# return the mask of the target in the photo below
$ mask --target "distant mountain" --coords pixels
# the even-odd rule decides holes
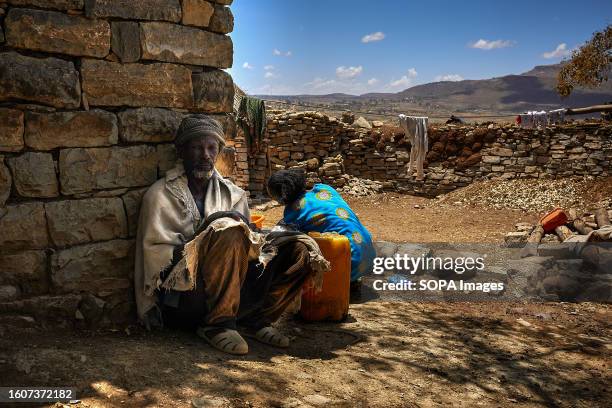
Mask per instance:
[[[411,103],[417,106],[425,106],[436,109],[459,112],[487,111],[492,112],[517,112],[538,109],[550,109],[558,107],[575,107],[593,105],[612,101],[612,81],[605,83],[600,87],[595,89],[576,88],[569,98],[561,99],[555,90],[556,80],[561,64],[537,66],[531,70],[518,75],[508,75],[495,78],[480,80],[444,81],[418,85],[396,93],[372,93],[355,96],[343,94],[284,96],[265,97],[287,100],[314,103],[347,103],[351,101],[358,104],[368,100]]]

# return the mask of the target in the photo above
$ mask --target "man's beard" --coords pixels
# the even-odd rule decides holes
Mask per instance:
[[[204,181],[209,179],[212,175],[213,171],[213,169],[207,170],[203,170],[193,169],[192,171],[191,169],[191,174],[195,179]]]

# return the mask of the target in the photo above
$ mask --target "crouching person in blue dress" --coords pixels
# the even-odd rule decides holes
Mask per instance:
[[[331,186],[319,183],[314,185],[312,189],[307,189],[305,175],[301,170],[282,170],[275,173],[269,178],[267,186],[269,195],[274,199],[285,206],[282,222],[306,233],[313,231],[322,233],[327,232],[335,232],[345,236],[350,240],[351,254],[351,289],[357,288],[362,276],[373,269],[373,261],[376,255],[371,235],[339,193]]]

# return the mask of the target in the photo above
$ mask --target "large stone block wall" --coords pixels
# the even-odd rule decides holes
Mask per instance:
[[[231,154],[246,162],[244,140],[235,137],[235,125],[231,117],[234,88],[231,76],[221,69],[232,67],[233,53],[231,0],[0,0],[0,324],[11,319],[34,324],[51,320],[92,324],[119,322],[133,317],[132,277],[134,245],[140,201],[147,188],[175,164],[176,153],[173,146],[174,133],[184,115],[195,111],[214,115],[225,124]],[[247,172],[235,173],[237,183],[246,187],[249,181]]]
[[[339,120],[316,112],[293,112],[270,115],[268,122],[269,164],[271,170],[298,167],[306,169],[311,179],[319,179],[338,187],[343,186],[347,179],[338,176],[345,174],[382,182],[386,189],[420,195],[433,196],[456,189],[483,178],[555,178],[586,175],[603,176],[612,174],[610,170],[612,159],[612,125],[599,122],[593,123],[574,122],[542,129],[523,129],[511,124],[463,125],[433,125],[428,128],[429,148],[426,163],[425,179],[419,182],[407,172],[411,149],[400,129],[378,123],[371,129],[354,127]],[[251,164],[250,171],[258,183],[251,183],[251,194],[263,193],[267,163],[264,159]]]

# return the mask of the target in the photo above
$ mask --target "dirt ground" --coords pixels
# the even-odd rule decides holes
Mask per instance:
[[[518,210],[496,209],[473,207],[442,206],[434,199],[389,193],[364,197],[345,197],[346,201],[371,233],[375,241],[408,242],[496,243],[503,242],[504,233],[515,230],[514,225],[519,222],[537,222],[539,215]],[[264,226],[271,227],[282,218],[283,207],[276,207],[269,210],[259,212],[265,216]]]
[[[146,332],[137,327],[101,332],[4,333],[0,338],[0,386],[44,385],[77,387],[79,401],[70,407],[154,406],[281,407],[429,407],[448,406],[471,407],[597,407],[610,406],[612,377],[611,309],[609,305],[597,304],[483,302],[425,303],[376,299],[352,303],[348,320],[342,323],[305,324],[288,317],[280,322],[281,329],[293,338],[291,347],[284,351],[250,341],[250,354],[244,357],[229,356],[214,350],[191,333],[170,331]],[[537,220],[537,215],[518,211],[477,208],[441,207],[434,200],[391,194],[349,199],[349,203],[376,239],[398,242],[502,242],[504,232],[513,230],[516,222]],[[280,207],[265,212],[267,226],[275,223],[283,213]]]

